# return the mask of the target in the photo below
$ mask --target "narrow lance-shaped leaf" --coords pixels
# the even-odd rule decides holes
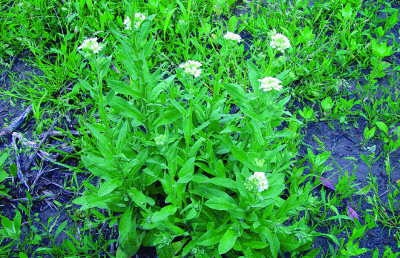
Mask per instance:
[[[347,213],[349,217],[350,217],[353,221],[355,217],[358,221],[359,219],[359,217],[356,211],[348,204],[347,207]]]
[[[323,177],[322,177],[318,179],[321,183],[324,186],[334,191],[335,191],[335,187],[331,181]]]

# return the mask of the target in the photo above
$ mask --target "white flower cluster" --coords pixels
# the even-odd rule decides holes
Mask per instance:
[[[224,35],[225,40],[226,39],[236,41],[240,43],[241,39],[240,35],[233,33],[229,31]]]
[[[97,42],[97,37],[93,37],[95,38],[91,38],[84,40],[84,42],[77,48],[83,50],[84,52],[91,53],[99,53],[99,51],[101,51],[103,46]]]
[[[135,25],[134,25],[136,29],[138,29],[140,25],[146,18],[146,16],[144,14],[140,13],[135,13],[134,22]],[[130,30],[132,29],[131,23],[132,24],[131,20],[129,16],[128,15],[124,21],[125,29]]]
[[[261,87],[260,85],[259,89],[263,89],[263,91],[269,91],[273,89],[278,91],[282,89],[282,87],[281,83],[282,83],[279,79],[271,77],[266,77],[262,79],[257,80],[261,82]]]
[[[251,190],[255,188],[253,187],[257,188],[258,192],[260,193],[269,188],[269,184],[264,172],[255,172],[253,175],[248,178],[247,190]]]
[[[275,48],[282,53],[284,53],[285,50],[291,47],[291,45],[289,39],[285,36],[280,33],[276,33],[276,32],[275,28],[274,30],[267,34],[269,35],[271,39],[270,46],[273,48]]]
[[[201,75],[202,69],[198,69],[203,65],[201,63],[197,61],[190,60],[186,62],[181,64],[180,65],[179,67],[184,69],[184,72],[190,74],[191,74],[195,77],[197,77]]]

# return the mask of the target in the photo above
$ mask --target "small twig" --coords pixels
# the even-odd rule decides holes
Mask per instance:
[[[26,118],[32,111],[32,105],[33,104],[29,105],[23,113],[19,116],[6,128],[2,131],[0,132],[0,136],[6,135],[10,133],[19,127]]]
[[[51,131],[50,133],[49,131],[49,136],[57,136],[63,135],[67,134],[62,131]],[[67,132],[74,136],[82,136],[82,133],[77,130],[71,130]],[[37,137],[42,138],[45,134],[44,132]],[[90,135],[90,132],[89,131],[85,132]]]
[[[7,196],[3,196],[3,195],[0,197],[5,198],[9,201],[16,202],[23,201],[27,202],[31,199],[25,198],[21,198],[13,199]],[[33,200],[37,200],[41,198],[43,196],[38,196],[40,197],[29,197]]]
[[[20,143],[25,147],[30,147],[36,149],[38,148],[38,144],[35,142],[30,141],[22,136],[21,134],[17,132],[13,132],[12,135],[14,137],[18,138]],[[39,150],[37,154],[42,160],[45,160],[53,163],[54,161],[54,156],[42,150]],[[68,149],[63,149],[61,150],[67,152],[70,150]],[[33,156],[31,154],[28,159],[29,159]]]
[[[26,147],[30,147],[35,148],[37,147],[37,143],[30,141],[22,136],[21,134],[17,132],[13,132],[12,135],[14,137],[18,138],[19,142]]]
[[[35,187],[36,183],[40,176],[44,173],[44,169],[41,167],[35,178],[33,184],[32,182],[30,190],[32,191]]]
[[[120,72],[116,66],[115,65],[113,61],[111,61],[111,65],[112,69],[113,70],[119,74],[120,74]]]
[[[67,85],[63,87],[58,91],[58,95],[60,95],[64,89],[66,89],[74,83],[74,81],[71,81],[71,82],[67,84]]]
[[[389,192],[389,190],[388,190],[383,193],[379,195],[379,198],[381,198],[381,197]]]
[[[29,192],[29,187],[24,176],[23,175],[21,169],[20,159],[19,152],[17,147],[16,138],[13,134],[12,139],[12,144],[14,148],[16,155],[17,174],[17,175],[21,183],[22,182],[27,188]]]
[[[58,122],[58,118],[56,118],[52,125],[50,127],[48,131],[43,137],[34,153],[29,159],[25,167],[25,171],[27,171],[30,167],[35,158],[39,151],[39,149],[44,142],[47,138],[49,134],[57,123]]]
[[[61,191],[71,192],[73,191],[64,190],[66,189],[62,186],[56,183],[46,179],[46,180],[48,183],[58,187],[59,188],[63,190]]]

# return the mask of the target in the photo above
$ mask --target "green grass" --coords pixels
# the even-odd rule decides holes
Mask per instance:
[[[156,0],[144,1],[86,0],[74,1],[34,0],[2,1],[0,16],[0,64],[8,71],[16,67],[16,60],[23,60],[32,68],[22,81],[18,72],[10,72],[11,88],[0,90],[2,99],[34,106],[31,118],[32,140],[37,140],[58,119],[55,129],[63,133],[51,138],[69,144],[75,151],[52,163],[70,171],[62,187],[72,193],[70,202],[64,205],[55,200],[52,204],[69,217],[60,216],[39,222],[38,215],[31,213],[34,197],[19,181],[12,146],[0,155],[0,197],[10,201],[16,189],[24,189],[26,203],[16,205],[9,218],[1,215],[0,254],[15,257],[50,256],[131,257],[143,246],[154,247],[160,257],[186,256],[211,257],[282,257],[285,252],[295,257],[306,256],[347,257],[365,254],[372,256],[398,257],[392,250],[368,249],[358,245],[364,234],[375,227],[388,228],[400,246],[399,184],[393,169],[399,161],[394,159],[400,147],[398,62],[399,40],[392,32],[398,20],[398,1],[363,1],[357,0],[325,1],[264,1],[209,0],[169,1]],[[346,157],[351,163],[343,168],[322,139],[314,135],[315,146],[305,143],[307,125],[326,123],[334,130],[359,130],[363,140],[356,146],[366,151],[355,157]],[[379,159],[385,160],[387,192],[383,193],[374,173],[374,165]],[[362,162],[371,170],[367,185],[358,185],[355,172]],[[271,46],[275,31],[284,35],[291,44],[281,52]],[[266,85],[259,80],[267,77],[279,78],[282,89],[262,90]],[[269,186],[263,192],[257,191],[259,182],[251,177],[256,172],[264,172]],[[195,77],[179,65],[190,60],[201,62]],[[312,246],[317,237],[328,241],[329,251]],[[96,38],[98,52],[82,45],[85,39]],[[223,37],[228,31],[242,35],[241,43]],[[43,146],[43,150],[52,153],[57,151],[55,147]],[[143,21],[133,18],[139,12],[147,16]],[[367,210],[358,209],[362,202],[369,205]],[[128,15],[131,21],[131,30],[124,21]],[[71,159],[80,161],[77,166],[71,166]],[[327,182],[335,178],[337,182],[334,187]],[[300,155],[305,146],[308,152]],[[354,218],[353,208],[359,219]],[[236,106],[239,112],[231,112]]]

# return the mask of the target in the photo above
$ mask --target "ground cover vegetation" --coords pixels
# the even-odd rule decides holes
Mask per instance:
[[[0,255],[10,257],[133,257],[265,257],[397,257],[400,250],[400,158],[400,116],[398,71],[400,71],[398,1],[324,0],[264,1],[212,0],[165,1],[65,0],[1,0],[0,19],[1,109],[0,118]]]

